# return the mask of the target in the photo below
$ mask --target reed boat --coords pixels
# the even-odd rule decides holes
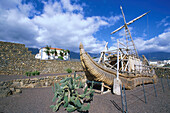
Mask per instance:
[[[132,37],[128,28],[128,25],[139,19],[149,13],[150,12],[145,13],[142,15],[138,17],[127,23],[126,23],[122,7],[120,7],[121,9],[125,24],[116,30],[111,33],[112,34],[118,31],[123,28],[125,28],[126,38],[126,44],[124,44],[118,40],[117,42],[118,46],[116,50],[114,50],[110,51],[106,50],[107,46],[107,42],[105,48],[101,53],[101,55],[98,61],[99,62],[94,61],[86,51],[85,51],[82,43],[81,42],[79,47],[80,51],[80,58],[82,66],[86,76],[89,81],[95,81],[104,83],[104,85],[111,88],[114,84],[114,80],[117,76],[118,73],[119,77],[119,78],[126,89],[132,89],[141,84],[156,83],[158,80],[154,70],[152,66],[149,66],[149,65],[148,61],[144,55],[142,59],[139,57],[134,43]]]
[[[113,84],[114,77],[115,79],[117,74],[116,70],[108,68],[101,64],[99,64],[91,58],[89,54],[84,50],[82,43],[80,43],[80,57],[83,68],[83,69],[88,80],[93,81],[103,82],[106,85],[110,87],[112,87],[114,83]],[[132,89],[137,86],[142,84],[142,80],[144,84],[153,83],[153,79],[156,84],[157,80],[157,76],[155,74],[154,69],[151,68],[149,74],[145,69],[145,73],[144,71],[140,73],[131,73],[121,72],[119,73],[119,77],[126,89]]]

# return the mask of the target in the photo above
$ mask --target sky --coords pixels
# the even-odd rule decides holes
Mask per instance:
[[[170,52],[170,1],[168,0],[103,0],[0,0],[0,41],[19,43],[25,44],[27,48],[28,47],[39,48],[49,45],[53,47],[65,49],[69,49],[70,51],[79,52],[79,45],[81,41],[84,46],[85,50],[91,53],[97,53],[101,52],[104,48],[107,41],[109,50],[116,48],[117,38],[121,41],[125,41],[125,36],[124,29],[121,30],[112,35],[110,33],[125,24],[124,23],[120,7],[122,5],[125,16],[127,22],[151,10],[147,15],[128,26],[137,49],[139,53],[148,52]]]

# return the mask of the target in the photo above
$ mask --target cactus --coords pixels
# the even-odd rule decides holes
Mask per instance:
[[[88,87],[86,87],[83,93],[84,94],[79,94],[78,89],[83,87],[83,85],[81,81],[78,79],[80,79],[79,75],[78,77],[76,77],[76,73],[74,73],[74,77],[67,77],[56,84],[55,82],[54,87],[52,85],[52,90],[54,94],[54,96],[52,100],[54,103],[56,100],[56,105],[52,105],[50,106],[53,110],[54,112],[58,110],[61,105],[63,105],[63,106],[68,112],[72,112],[76,110],[80,112],[89,110],[90,106],[89,102],[92,100],[93,96],[94,90],[92,90],[93,84],[93,82],[91,87],[90,85],[90,89],[88,92]],[[85,102],[87,103],[85,106]],[[60,82],[60,86],[59,84]]]

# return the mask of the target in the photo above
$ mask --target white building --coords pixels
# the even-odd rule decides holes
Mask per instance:
[[[165,65],[170,64],[170,60],[166,60],[162,61],[150,61],[149,64],[153,66],[162,67]]]
[[[39,50],[39,54],[38,52],[35,56],[36,59],[46,60],[51,59],[59,59],[57,58],[61,57],[60,52],[62,52],[63,54],[63,58],[65,60],[69,60],[69,55],[68,51],[64,50],[65,52],[64,54],[63,51],[63,49],[57,48],[50,48],[49,52],[51,52],[50,53],[48,56],[47,53],[44,51],[47,51],[46,47],[41,48]],[[57,55],[51,53],[52,52],[51,51],[55,51],[56,49]]]
[[[149,61],[149,65],[156,66],[157,66],[157,61]]]

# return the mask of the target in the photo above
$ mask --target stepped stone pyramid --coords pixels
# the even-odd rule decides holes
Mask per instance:
[[[70,68],[73,72],[78,70],[82,70],[81,63],[77,61],[68,61],[50,60],[45,60],[35,59],[35,55],[31,54],[31,51],[28,51],[28,47],[27,49],[24,44],[12,43],[8,42],[4,42],[0,41],[0,75],[24,75],[26,71],[27,72],[32,72],[37,70],[38,71],[42,74],[48,74],[63,73],[67,73],[66,69]]]
[[[28,65],[26,64],[30,63],[30,59],[32,61],[36,61],[35,57],[32,53],[31,55],[31,51],[28,51],[28,47],[27,49],[24,44],[12,43],[8,42],[4,42],[0,41],[0,74],[4,75],[4,74],[8,75],[12,74],[16,75],[14,74],[22,74],[26,71],[24,69],[26,65],[27,66],[31,65],[30,64]],[[28,69],[31,67],[27,67]]]

